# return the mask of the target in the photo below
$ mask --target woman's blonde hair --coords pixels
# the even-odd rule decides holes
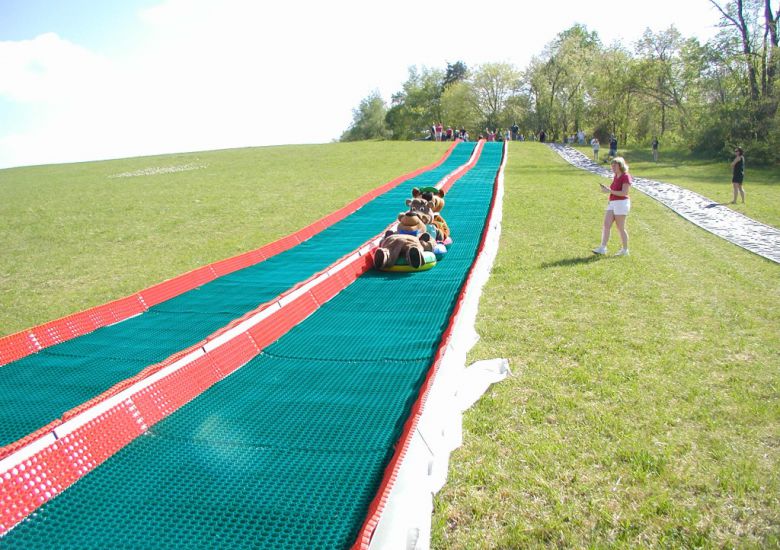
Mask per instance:
[[[622,157],[616,157],[612,160],[611,164],[618,164],[620,167],[622,173],[626,173],[629,171],[629,167],[624,158]]]

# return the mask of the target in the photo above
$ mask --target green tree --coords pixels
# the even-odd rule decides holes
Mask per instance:
[[[343,133],[341,137],[341,141],[353,141],[375,139],[385,139],[389,138],[391,134],[386,125],[385,120],[387,108],[378,91],[374,91],[368,96],[362,100],[359,107],[353,110],[353,120],[348,130]]]
[[[760,161],[777,162],[780,158],[772,133],[776,128],[776,117],[780,100],[778,81],[780,77],[780,58],[778,44],[778,22],[780,11],[772,8],[770,0],[737,0],[724,3],[714,0],[710,0],[711,4],[718,9],[721,15],[721,32],[714,41],[724,54],[723,63],[734,70],[741,95],[723,104],[719,113],[724,124],[732,126],[728,129],[722,148],[727,152],[736,142],[750,150],[752,158]],[[723,117],[731,117],[728,122]]]
[[[465,63],[461,61],[458,61],[453,64],[447,63],[446,72],[443,79],[443,88],[445,89],[451,85],[466,80],[468,77],[468,69]]]
[[[574,133],[585,125],[586,108],[592,92],[593,80],[593,71],[598,67],[601,45],[597,33],[588,31],[586,27],[577,24],[557,36],[551,43],[547,45],[540,56],[534,57],[524,76],[524,85],[536,114],[538,129],[545,129],[554,140],[561,134]]]
[[[634,111],[638,102],[634,91],[637,87],[633,81],[634,73],[632,66],[633,60],[628,52],[619,46],[614,46],[602,52],[597,71],[594,71],[594,83],[590,95],[588,105],[588,119],[595,135],[603,142],[612,134],[618,137],[622,147],[627,144],[629,136],[634,137],[629,131],[629,124],[634,115]]]
[[[473,90],[470,84],[465,81],[459,81],[448,86],[443,93],[441,99],[441,104],[442,120],[454,127],[464,127],[472,131],[480,127],[482,121],[480,113],[475,108],[475,100]]]
[[[473,93],[473,104],[485,125],[495,129],[501,124],[508,99],[520,89],[520,80],[521,74],[513,65],[505,63],[486,63],[477,69],[471,82]]]
[[[653,134],[663,135],[676,124],[683,133],[686,129],[689,119],[687,110],[690,91],[699,75],[689,69],[696,66],[694,58],[685,55],[685,47],[694,48],[698,43],[693,39],[686,41],[675,27],[671,26],[668,30],[657,33],[647,29],[637,44],[636,51],[639,57],[635,64],[635,81],[637,85],[637,90],[643,101]]]
[[[414,139],[424,136],[432,124],[442,120],[441,100],[442,94],[443,71],[424,67],[419,70],[414,66],[409,68],[409,76],[403,85],[403,89],[392,96],[392,105],[387,114],[387,124],[391,131],[394,139]]]

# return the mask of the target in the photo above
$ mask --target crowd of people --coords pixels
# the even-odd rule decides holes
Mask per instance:
[[[449,126],[445,127],[441,122],[436,122],[431,125],[430,130],[430,140],[439,142],[444,141],[450,141],[460,139],[463,141],[469,141],[469,135],[467,130],[463,126],[460,129]]]
[[[547,136],[545,131],[525,133],[521,132],[519,127],[516,123],[508,128],[502,128],[498,127],[494,128],[487,127],[476,136],[478,140],[484,139],[490,142],[515,141],[533,141],[546,142]],[[446,126],[440,122],[433,122],[429,129],[429,136],[424,139],[439,142],[460,139],[463,141],[470,141],[470,133],[463,127],[459,127]],[[582,132],[582,143],[584,143],[584,132]]]

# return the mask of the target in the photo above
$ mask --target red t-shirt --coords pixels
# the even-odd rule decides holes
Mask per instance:
[[[627,184],[631,185],[632,183],[631,177],[629,173],[624,173],[618,176],[615,176],[610,186],[610,190],[615,191],[622,191],[623,185],[627,183]],[[609,199],[610,201],[617,200],[624,200],[628,198],[628,196],[617,196],[610,193]]]

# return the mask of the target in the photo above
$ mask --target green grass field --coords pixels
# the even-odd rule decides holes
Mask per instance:
[[[632,256],[624,258],[596,257],[588,251],[597,244],[605,197],[596,190],[599,178],[573,168],[539,144],[512,144],[506,176],[505,213],[500,253],[482,299],[477,329],[483,339],[471,353],[471,359],[508,357],[514,376],[494,387],[465,417],[465,446],[454,454],[449,482],[436,499],[434,542],[435,548],[620,547],[766,547],[780,544],[780,394],[780,267],[697,228],[653,200],[636,192],[629,222]],[[619,240],[615,233],[610,244],[616,250]]]
[[[569,166],[553,152],[537,143],[512,143],[507,171],[501,249],[482,299],[477,329],[482,338],[469,359],[508,357],[513,375],[490,390],[465,416],[464,446],[453,455],[449,482],[436,498],[433,526],[433,548],[622,547],[778,547],[780,539],[780,266],[703,231],[641,193],[634,193],[629,225],[632,255],[624,258],[594,257],[589,250],[598,243],[606,197],[597,190],[602,179]],[[0,333],[7,333],[125,295],[183,271],[257,247],[305,225],[391,178],[436,160],[447,144],[388,142],[251,149],[0,171],[0,233],[5,250],[0,260]],[[763,221],[780,220],[780,186],[767,171]],[[109,178],[118,174],[179,166],[205,166],[180,172]],[[641,159],[628,156],[634,175],[649,177]],[[701,173],[721,173],[723,166],[702,164]],[[753,195],[748,175],[748,216]],[[293,196],[289,186],[299,186],[303,196]],[[687,187],[687,181],[657,177]]]
[[[0,170],[0,335],[8,334],[124,296],[191,269],[262,246],[313,222],[381,184],[439,159],[449,146],[443,143],[423,147],[408,143],[367,142],[349,145],[341,144],[255,148]]]

